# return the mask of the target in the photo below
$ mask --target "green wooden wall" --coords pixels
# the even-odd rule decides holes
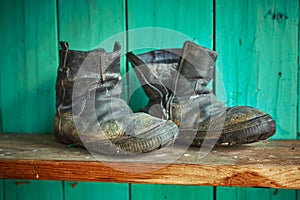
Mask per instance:
[[[37,2],[33,0],[19,1],[21,0],[14,0],[10,1],[0,1],[0,13],[1,53],[0,57],[1,75],[0,91],[1,99],[1,127],[4,132],[21,132],[25,133],[40,132],[52,132],[52,125],[55,101],[53,88],[56,72],[53,66],[57,66],[57,52],[58,50],[57,37],[56,2],[52,0],[45,0]]]
[[[299,139],[300,126],[299,109],[300,102],[299,71],[299,1],[293,0],[186,0],[69,0],[8,0],[0,2],[0,68],[0,132],[38,133],[53,133],[52,121],[55,111],[55,92],[54,87],[58,62],[58,40],[69,41],[71,48],[88,50],[93,48],[106,39],[116,34],[137,28],[151,27],[162,28],[182,33],[201,45],[217,50],[219,54],[217,65],[218,71],[215,88],[218,97],[230,106],[239,105],[248,105],[257,107],[269,113],[276,119],[278,131],[272,139]],[[62,199],[66,200],[83,199],[173,199],[205,199],[209,200],[220,199],[285,199],[300,200],[300,191],[256,188],[214,187],[199,187],[193,186],[99,183],[59,181],[0,180],[0,200],[27,199]],[[139,35],[130,32],[121,36],[122,47],[129,50],[147,40],[160,47],[181,47],[182,41],[174,39],[161,41],[151,40],[150,33]],[[125,88],[125,98],[131,97],[129,104],[137,110],[147,102],[141,89],[132,91],[138,84],[135,76],[129,72],[129,88]],[[125,72],[126,64],[122,61],[122,72]]]

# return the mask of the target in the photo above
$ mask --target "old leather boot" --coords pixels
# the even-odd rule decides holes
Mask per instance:
[[[56,114],[54,122],[55,134],[57,140],[65,144],[75,144],[86,148],[92,152],[117,155],[136,153],[149,152],[160,148],[173,141],[178,132],[178,128],[172,121],[160,119],[149,115],[145,113],[133,113],[126,103],[120,97],[121,90],[120,64],[120,57],[121,51],[119,43],[115,43],[114,52],[106,52],[102,49],[97,49],[90,52],[70,50],[67,42],[61,42],[60,59],[56,84]]]
[[[267,114],[257,109],[246,106],[227,107],[216,99],[212,92],[206,87],[214,76],[215,62],[217,58],[217,53],[187,41],[182,49],[157,50],[135,56],[132,52],[127,53],[127,57],[133,66],[136,73],[146,94],[149,98],[149,103],[143,110],[157,117],[173,120],[179,127],[181,136],[187,132],[193,133],[187,130],[195,129],[196,135],[192,143],[194,145],[200,146],[205,139],[217,140],[216,145],[231,145],[251,143],[266,139],[273,135],[276,130],[275,121]]]

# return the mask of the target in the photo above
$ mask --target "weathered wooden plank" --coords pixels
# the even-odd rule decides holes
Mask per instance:
[[[0,56],[1,78],[0,80],[2,104],[2,127],[5,132],[50,132],[54,129],[52,123],[54,112],[54,85],[57,63],[57,45],[56,16],[56,5],[55,1],[45,0],[37,2],[33,0],[23,1],[25,0],[14,0],[10,1],[1,1],[0,6],[0,12],[1,24],[0,28],[1,34],[1,52]]]
[[[0,163],[1,172],[0,177],[12,179],[16,178],[20,179],[59,180],[87,181],[108,182],[133,183],[164,184],[194,185],[215,186],[228,186],[259,187],[284,188],[296,189],[300,189],[299,172],[299,167],[293,165],[277,166],[263,165],[243,165],[233,166],[229,165],[217,166],[212,166],[177,164],[171,164],[166,167],[150,173],[137,174],[133,174],[126,172],[117,171],[100,162],[78,161],[49,161],[11,160],[9,161],[5,160]],[[136,170],[136,167],[142,169],[146,167],[155,170],[161,166],[145,163],[146,164],[126,163],[108,163],[115,168],[119,168],[123,167],[127,170]],[[37,166],[39,171],[34,171]]]
[[[71,49],[80,50],[91,50],[97,47],[104,48],[108,51],[112,51],[113,46],[115,41],[119,41],[124,51],[126,45],[125,40],[125,34],[121,34],[125,31],[125,1],[121,0],[104,1],[100,0],[92,0],[88,1],[84,0],[73,1],[71,2],[67,0],[60,0],[58,8],[59,18],[59,39],[63,41],[68,41]],[[65,200],[78,199],[126,199],[128,196],[128,184],[91,183],[81,182],[76,184],[69,182],[65,182],[64,186],[65,192]],[[121,72],[125,74],[125,60],[121,60]],[[118,33],[122,33],[117,37],[116,37],[111,40],[108,39]],[[123,97],[126,98],[126,88],[123,92]]]
[[[11,0],[13,1],[0,1],[0,30],[1,34],[0,73],[0,129],[9,132],[29,132],[33,133],[52,132],[53,128],[52,122],[54,113],[54,85],[57,63],[57,41],[56,18],[56,2],[48,0],[38,1]],[[60,182],[47,182],[25,181],[30,184],[16,185],[14,181],[1,180],[0,199],[40,199],[62,199],[62,192]],[[54,192],[49,195],[48,191]]]
[[[216,0],[216,49],[219,53],[218,65],[222,79],[217,82],[219,88],[222,82],[224,86],[228,105],[247,105],[257,107],[271,114],[275,119],[277,123],[277,132],[273,139],[296,139],[297,125],[297,73],[298,69],[297,64],[298,44],[298,23],[299,1],[283,1],[279,0],[263,1],[230,1]]]
[[[132,200],[153,200],[151,199],[160,200],[170,199],[175,200],[180,200],[184,199],[189,200],[199,200],[197,199],[205,200],[209,200],[213,199],[213,189],[214,188],[205,186],[201,187],[193,186],[168,185],[162,185],[136,184],[132,184]]]
[[[236,200],[245,199],[245,200],[254,198],[258,200],[275,200],[288,199],[292,199],[290,200],[296,199],[296,195],[297,191],[295,190],[279,189],[259,188],[237,188],[239,189],[232,187],[218,187],[217,189],[216,196],[217,194],[217,199],[224,200]]]
[[[87,182],[83,182],[66,181],[64,184],[65,199],[69,199],[71,200],[78,199],[99,200],[97,199],[106,200],[112,200],[117,199],[124,200],[128,200],[129,194],[128,184],[112,183],[103,183]]]
[[[33,200],[41,200],[39,199],[51,200],[56,199],[61,200],[65,198],[63,198],[62,183],[58,181],[43,181],[23,180],[5,180],[5,199],[8,200],[24,199],[24,200],[28,199]]]
[[[37,133],[44,132],[52,132],[53,128],[52,121],[54,113],[54,84],[57,62],[57,49],[56,10],[56,2],[47,0],[39,1],[34,1],[12,0],[12,1],[0,1],[0,30],[1,34],[0,75],[0,129],[9,132],[33,132]],[[0,199],[62,199],[62,193],[60,182],[38,181],[19,181],[1,180]],[[49,195],[49,191],[54,192]]]
[[[248,165],[263,164],[275,164],[298,165],[300,162],[299,158],[300,152],[298,152],[300,146],[300,142],[291,140],[283,141],[270,141],[272,140],[263,142],[233,147],[214,148],[208,156],[203,159],[199,158],[199,149],[193,147],[175,163],[190,164],[198,164],[235,165],[244,164]],[[115,162],[115,157],[97,155],[96,158],[92,156],[83,148],[71,148],[56,141],[54,135],[48,134],[0,134],[0,151],[1,161],[8,160],[49,160],[49,161],[56,160],[83,161],[96,161],[98,160],[110,162]],[[119,162],[135,162],[146,163],[152,155],[150,154],[142,154],[142,156],[130,158],[124,157],[117,157]],[[166,149],[166,151],[170,151],[170,155],[173,154],[177,155],[176,148],[170,147],[172,149]],[[154,162],[159,164],[164,161],[163,157],[162,159],[156,161]]]
[[[62,180],[116,182],[168,184],[199,185],[228,186],[244,186],[300,189],[300,141],[268,141],[250,145],[246,145],[234,148],[218,148],[209,153],[210,154],[201,160],[197,149],[193,148],[189,150],[175,162],[167,165],[163,162],[179,150],[174,149],[168,154],[162,154],[161,159],[155,162],[149,162],[151,155],[147,154],[129,159],[121,158],[117,160],[113,157],[99,156],[96,159],[83,149],[77,148],[67,148],[51,139],[54,136],[44,135],[19,135],[15,134],[5,135],[1,134],[0,145],[1,149],[0,172],[0,178],[28,179],[39,180]],[[144,173],[130,173],[139,169],[146,170]],[[121,169],[124,171],[119,171],[115,169]]]
[[[220,75],[223,79],[216,84],[219,95],[223,90],[220,84],[224,85],[228,105],[248,105],[257,107],[271,114],[275,119],[277,123],[277,134],[271,138],[296,139],[297,115],[297,85],[299,81],[297,75],[297,62],[298,42],[298,29],[299,1],[282,1],[278,0],[264,1],[230,1],[216,0],[216,49],[219,53],[219,57],[218,66],[220,70]],[[218,193],[216,198],[221,199],[241,199],[247,196],[252,197],[266,199],[277,199],[278,195],[274,195],[274,191],[261,189],[217,188]],[[282,199],[295,199],[294,195],[294,191],[276,190],[276,191]]]

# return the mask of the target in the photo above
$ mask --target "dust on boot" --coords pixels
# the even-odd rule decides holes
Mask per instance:
[[[120,97],[121,92],[120,59],[121,49],[119,43],[115,43],[114,52],[107,52],[103,49],[98,49],[91,51],[81,51],[69,50],[68,42],[61,42],[60,61],[56,83],[56,115],[54,121],[55,135],[58,141],[67,144],[73,144],[84,147],[91,151],[115,155],[148,152],[158,149],[173,141],[178,132],[177,126],[171,120],[163,120],[149,115],[145,113],[133,113],[126,103]]]
[[[205,139],[217,140],[217,145],[231,145],[251,143],[266,139],[273,135],[276,130],[275,122],[271,116],[257,109],[246,106],[227,107],[216,99],[213,93],[207,88],[207,84],[211,81],[214,76],[215,64],[217,57],[217,53],[188,41],[184,45],[183,49],[176,49],[156,50],[143,54],[135,55],[131,52],[127,53],[127,57],[133,66],[136,73],[146,94],[149,98],[149,104],[143,109],[152,115],[174,121],[179,127],[181,137],[188,133],[196,132],[192,145],[200,146]]]

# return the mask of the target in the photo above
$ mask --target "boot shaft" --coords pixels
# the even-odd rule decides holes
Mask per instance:
[[[215,62],[217,58],[217,53],[197,45],[190,42],[186,42],[183,49],[173,49],[157,50],[135,56],[131,53],[127,54],[128,60],[132,63],[144,90],[151,101],[144,110],[154,116],[161,117],[157,114],[162,114],[161,110],[166,110],[166,118],[171,119],[182,129],[195,129],[198,123],[207,120],[212,116],[221,115],[225,110],[224,104],[218,102],[213,94],[207,87],[208,82],[213,78],[214,72]],[[133,62],[131,61],[139,60],[139,62]],[[139,69],[144,65],[143,70]],[[153,82],[160,83],[155,85]],[[189,118],[184,117],[189,115]],[[158,89],[161,93],[157,92]]]
[[[187,80],[189,83],[191,88],[194,90],[195,94],[206,94],[210,92],[206,87],[209,82],[214,78],[215,68],[215,63],[217,59],[217,52],[208,49],[204,47],[198,45],[187,40],[184,45],[181,58],[178,65],[178,72],[181,75],[174,79],[174,85],[178,85],[180,88],[180,84],[183,82],[182,79]],[[181,96],[185,96],[185,89],[178,88],[178,92]]]
[[[82,110],[83,104],[82,100],[84,95],[88,95],[87,92],[94,88],[98,87],[99,84],[103,84],[106,82],[112,81],[116,84],[120,79],[119,71],[120,59],[120,55],[121,51],[119,43],[115,43],[114,50],[115,51],[107,53],[104,49],[97,49],[90,51],[82,51],[70,50],[67,42],[60,42],[61,48],[59,52],[59,57],[60,59],[56,84],[56,107],[57,111],[72,111],[72,104],[73,106],[73,114],[78,114]],[[74,96],[74,87],[77,90]]]
[[[163,85],[176,96],[185,97],[193,95],[193,93],[198,94],[205,94],[210,92],[206,87],[214,76],[216,58],[218,57],[216,52],[203,47],[191,42],[187,41],[184,45],[183,49],[168,49],[156,50],[143,54],[135,55],[131,52],[127,53],[127,57],[132,64],[147,95],[152,101],[158,98],[157,92],[155,92],[154,87],[148,87],[147,82],[151,81],[156,83],[160,83]],[[142,68],[141,66],[148,66]]]

